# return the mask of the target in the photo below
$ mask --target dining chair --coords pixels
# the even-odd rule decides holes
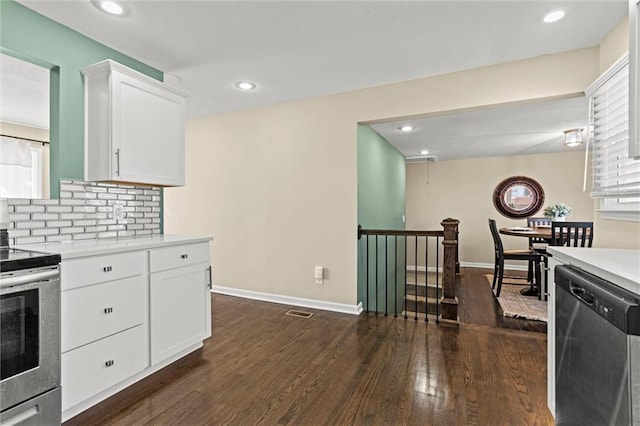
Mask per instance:
[[[540,290],[541,278],[540,264],[542,256],[541,254],[532,249],[520,250],[504,250],[504,248],[494,219],[489,219],[489,227],[493,238],[495,255],[494,266],[494,275],[492,285],[492,289],[496,289],[496,297],[500,297],[501,290],[504,276],[504,260],[520,260],[529,262],[533,262],[535,279],[534,283]]]
[[[592,247],[594,233],[593,226],[593,222],[580,221],[582,222],[571,221],[561,222],[553,221],[551,225],[551,238],[550,245],[555,246],[580,247]]]
[[[549,240],[544,238],[536,237],[529,237],[529,248],[535,250],[544,255],[546,252],[546,248],[549,244]],[[546,226],[550,227],[552,223],[552,219],[545,217],[527,217],[527,227],[533,227]],[[528,268],[527,279],[531,282],[533,278],[534,268],[533,262],[529,262]]]

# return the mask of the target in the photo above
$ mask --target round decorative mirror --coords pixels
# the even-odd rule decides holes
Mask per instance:
[[[514,176],[506,179],[499,183],[494,191],[493,199],[496,209],[503,215],[510,218],[525,218],[531,216],[541,209],[544,203],[544,193],[543,189],[539,183],[531,178],[523,176]]]

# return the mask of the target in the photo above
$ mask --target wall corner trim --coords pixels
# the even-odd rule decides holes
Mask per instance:
[[[258,292],[230,287],[218,286],[213,286],[211,291],[214,293],[262,301],[287,305],[344,313],[354,315],[358,315],[363,311],[362,304],[354,305],[344,304],[311,299],[300,298],[275,294]]]

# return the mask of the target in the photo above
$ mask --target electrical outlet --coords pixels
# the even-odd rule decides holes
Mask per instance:
[[[124,206],[121,204],[115,204],[113,207],[113,219],[118,220],[123,220],[124,218]]]

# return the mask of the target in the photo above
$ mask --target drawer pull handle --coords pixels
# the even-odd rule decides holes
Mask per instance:
[[[104,272],[108,272],[112,271],[112,266],[105,266],[103,269]]]
[[[110,367],[114,365],[114,360],[109,360],[105,362],[105,366],[108,367]]]
[[[186,259],[188,258],[188,254],[182,254],[181,257],[182,259]]]
[[[104,314],[109,314],[113,312],[113,308],[112,307],[108,307],[104,308]]]

